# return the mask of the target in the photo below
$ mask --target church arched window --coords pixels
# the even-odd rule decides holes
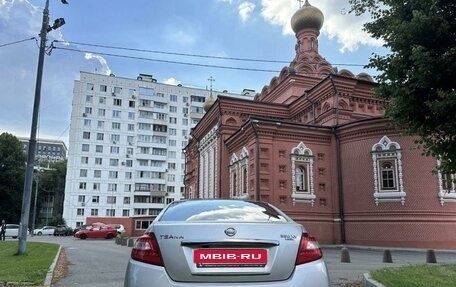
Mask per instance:
[[[386,135],[380,141],[372,146],[371,151],[373,163],[374,191],[374,200],[377,205],[381,202],[392,202],[397,201],[404,205],[406,195],[403,184],[402,161],[402,150],[399,143],[391,141]]]
[[[292,196],[293,204],[296,204],[296,202],[304,202],[314,204],[316,197],[314,193],[313,180],[313,165],[314,157],[312,151],[302,142],[292,149],[291,154],[292,188]]]

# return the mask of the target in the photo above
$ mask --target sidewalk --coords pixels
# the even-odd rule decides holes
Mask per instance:
[[[345,284],[357,281],[362,281],[363,274],[370,271],[386,267],[396,267],[411,264],[426,264],[426,249],[413,249],[391,248],[356,246],[345,245],[348,249],[350,257],[350,263],[341,263],[341,250],[343,246],[339,245],[326,245],[322,247],[325,262],[326,261],[331,279],[331,286],[345,286]],[[447,263],[456,264],[456,250],[434,250],[436,255],[437,263]],[[383,263],[383,253],[385,249],[390,249],[393,263]]]

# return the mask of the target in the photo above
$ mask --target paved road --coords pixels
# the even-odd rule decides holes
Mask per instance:
[[[131,248],[115,244],[114,240],[107,240],[103,239],[97,240],[82,240],[71,237],[57,237],[47,236],[41,237],[35,236],[29,241],[42,241],[59,243],[65,249],[69,263],[69,275],[52,287],[82,286],[99,287],[122,287],[126,268]],[[341,246],[323,246],[324,257],[330,274],[332,286],[341,286],[345,283],[361,281],[363,274],[369,271],[385,267],[391,267],[412,264],[424,264],[426,260],[426,250],[413,249],[415,250],[391,249],[393,263],[382,263],[383,255],[383,248],[370,248],[355,246],[348,246],[351,263],[341,263]],[[456,251],[435,251],[438,263],[451,263],[456,264]]]

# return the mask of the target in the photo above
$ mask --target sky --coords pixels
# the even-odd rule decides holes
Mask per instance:
[[[210,84],[208,78],[214,78],[213,89],[239,93],[244,89],[252,89],[259,92],[284,66],[288,66],[295,56],[296,37],[291,29],[290,20],[300,4],[297,0],[69,0],[66,6],[59,0],[50,0],[50,25],[58,18],[64,18],[66,23],[61,27],[48,33],[48,46],[55,41],[44,61],[39,120],[37,138],[68,141],[74,80],[78,80],[81,71],[135,78],[141,73],[153,75],[159,82],[206,89]],[[0,133],[6,132],[23,137],[30,136],[39,51],[39,34],[42,22],[45,0],[0,0]],[[351,70],[355,75],[365,71],[375,77],[376,71],[364,69],[361,65],[367,64],[373,53],[384,54],[383,44],[362,31],[363,24],[369,21],[366,15],[358,16],[349,13],[350,7],[348,0],[309,0],[310,4],[318,7],[326,18],[319,37],[319,53],[337,68]],[[246,59],[270,61],[246,61]]]

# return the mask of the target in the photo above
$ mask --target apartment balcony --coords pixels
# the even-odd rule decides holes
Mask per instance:
[[[190,114],[190,118],[197,119],[201,119],[204,115],[203,113],[199,113],[191,112]]]

